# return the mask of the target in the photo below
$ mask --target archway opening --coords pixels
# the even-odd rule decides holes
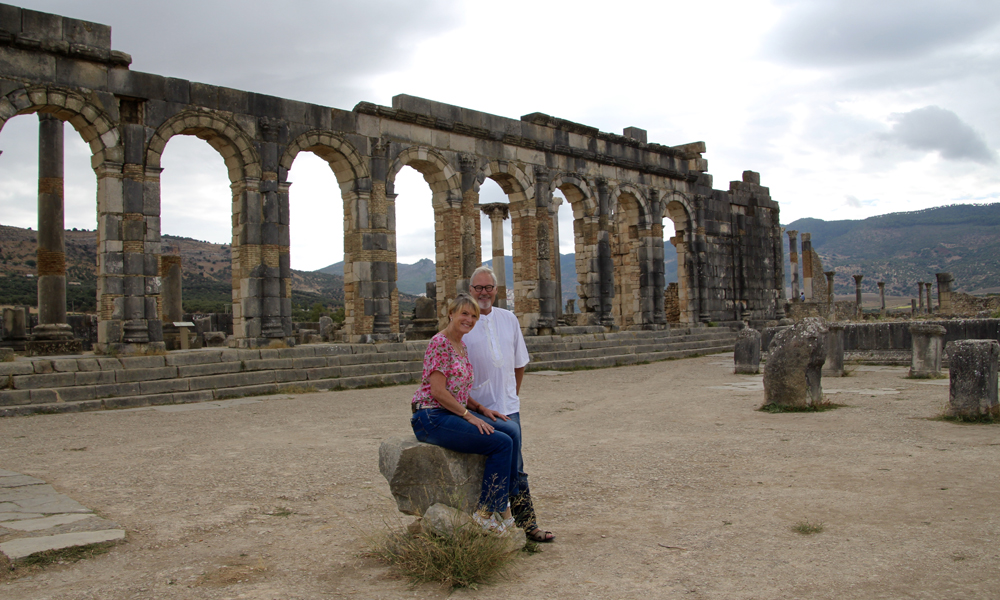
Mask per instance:
[[[334,159],[325,156],[322,148],[310,148],[297,154],[288,173],[288,218],[292,288],[291,295],[293,331],[296,323],[316,323],[324,316],[329,316],[336,323],[344,322],[344,204],[337,178],[333,170]]]
[[[0,303],[5,307],[27,307],[26,326],[37,320],[38,289],[39,159],[39,117],[35,114],[27,114],[7,119],[0,134],[0,212],[3,216],[0,222]],[[85,340],[84,348],[89,348],[90,336],[82,330],[86,325],[79,315],[95,313],[97,273],[96,248],[97,214],[95,208],[97,181],[91,165],[92,149],[71,126],[63,121],[63,229],[65,249],[66,278],[65,295],[67,318],[74,329],[74,336]]]
[[[513,311],[514,305],[513,253],[512,239],[512,223],[509,198],[497,182],[486,178],[479,187],[479,202],[481,209],[481,255],[484,264],[491,266],[497,276],[499,289],[497,296],[497,306]]]
[[[212,319],[210,330],[233,334],[232,308],[233,300],[233,196],[228,167],[219,151],[204,140],[191,134],[173,135],[166,143],[160,162],[160,221],[161,243],[160,267],[161,283],[161,312],[167,349],[179,347],[179,336],[171,328],[176,308],[176,290],[171,287],[178,268],[181,280],[180,293],[183,318]]]
[[[691,309],[690,274],[688,266],[689,246],[691,233],[688,229],[689,218],[683,204],[675,200],[666,202],[663,221],[665,285],[664,298],[666,319],[668,323],[694,323],[694,316]]]
[[[422,173],[410,166],[404,166],[394,179],[396,227],[396,250],[397,256],[396,285],[399,295],[400,328],[404,328],[413,319],[418,297],[428,297],[428,283],[436,290],[438,252],[436,234],[436,219],[432,190]]]

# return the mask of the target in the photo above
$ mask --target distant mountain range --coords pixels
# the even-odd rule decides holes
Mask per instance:
[[[900,296],[915,296],[917,281],[936,282],[935,273],[950,272],[954,277],[953,289],[969,293],[1000,292],[1000,203],[984,205],[953,205],[912,212],[894,213],[858,220],[827,221],[809,218],[796,220],[784,227],[801,232],[810,233],[813,247],[820,256],[826,270],[836,270],[835,293],[846,294],[855,292],[854,274],[863,274],[862,291],[877,292],[877,281],[886,281],[886,294]],[[790,274],[787,250],[788,239],[785,235],[786,278]]]
[[[954,205],[913,212],[887,214],[862,220],[825,221],[818,219],[798,219],[784,227],[811,234],[813,246],[827,270],[836,269],[835,292],[842,295],[854,293],[853,273],[863,273],[862,290],[877,293],[877,281],[885,281],[887,295],[915,297],[917,281],[936,281],[935,272],[951,272],[955,279],[953,289],[970,293],[1000,292],[1000,204],[981,205]],[[221,310],[231,302],[231,257],[229,245],[163,235],[163,252],[180,254],[183,258],[185,308],[189,310]],[[0,304],[36,304],[35,273],[36,231],[0,225]],[[67,291],[71,310],[95,310],[96,270],[96,234],[91,230],[66,231],[68,286]],[[313,272],[293,271],[293,305],[307,308],[316,302],[336,306],[343,304],[343,261]],[[425,293],[427,282],[436,281],[435,264],[429,259],[422,259],[413,264],[397,264],[397,286],[402,294],[413,296]],[[563,299],[577,298],[575,255],[563,254],[560,258]],[[665,241],[665,273],[667,283],[676,281],[676,251]],[[513,287],[513,269],[511,256],[505,257],[507,285]],[[786,284],[790,282],[787,241],[784,237]],[[400,299],[404,305],[411,306],[413,298]]]

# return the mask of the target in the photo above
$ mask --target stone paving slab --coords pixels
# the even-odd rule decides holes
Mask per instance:
[[[52,486],[37,478],[6,470],[0,469],[0,552],[13,561],[29,556],[34,553],[124,539],[125,533],[117,524],[99,517],[86,507],[65,495],[56,491]]]
[[[0,543],[0,551],[12,561],[27,557],[35,553],[88,545],[105,542],[121,540],[125,538],[125,531],[120,529],[114,529],[92,532],[79,532],[46,536],[16,539],[9,542]]]

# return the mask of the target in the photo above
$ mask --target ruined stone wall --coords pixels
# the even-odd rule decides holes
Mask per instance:
[[[663,218],[674,221],[679,262],[679,319],[684,322],[731,321],[747,316],[763,321],[782,317],[781,245],[777,206],[755,172],[748,172],[727,191],[713,190],[702,141],[675,147],[646,142],[644,130],[629,127],[622,136],[536,112],[512,119],[405,95],[394,96],[391,107],[366,103],[344,110],[129,70],[130,56],[111,49],[110,27],[0,4],[0,128],[13,116],[46,111],[71,124],[90,146],[98,185],[99,346],[162,344],[158,259],[160,252],[160,157],[173,135],[194,135],[206,141],[223,156],[232,186],[233,333],[241,346],[265,345],[291,336],[291,290],[288,171],[299,152],[312,152],[327,161],[336,176],[344,199],[345,342],[399,339],[394,179],[404,165],[418,169],[431,188],[435,223],[438,317],[451,297],[467,288],[470,273],[481,262],[479,186],[489,177],[508,195],[512,223],[516,313],[526,334],[549,332],[558,319],[557,240],[551,224],[552,191],[562,190],[574,215],[574,235],[581,322],[637,329],[666,328],[663,264]]]
[[[665,316],[668,323],[680,323],[680,306],[678,294],[678,285],[675,281],[667,285],[664,297],[665,301]]]

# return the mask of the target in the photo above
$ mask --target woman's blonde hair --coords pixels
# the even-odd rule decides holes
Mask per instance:
[[[477,319],[480,317],[480,309],[477,302],[470,296],[464,293],[459,293],[454,299],[449,302],[447,309],[447,314],[450,316],[460,309],[465,306],[470,306]]]

